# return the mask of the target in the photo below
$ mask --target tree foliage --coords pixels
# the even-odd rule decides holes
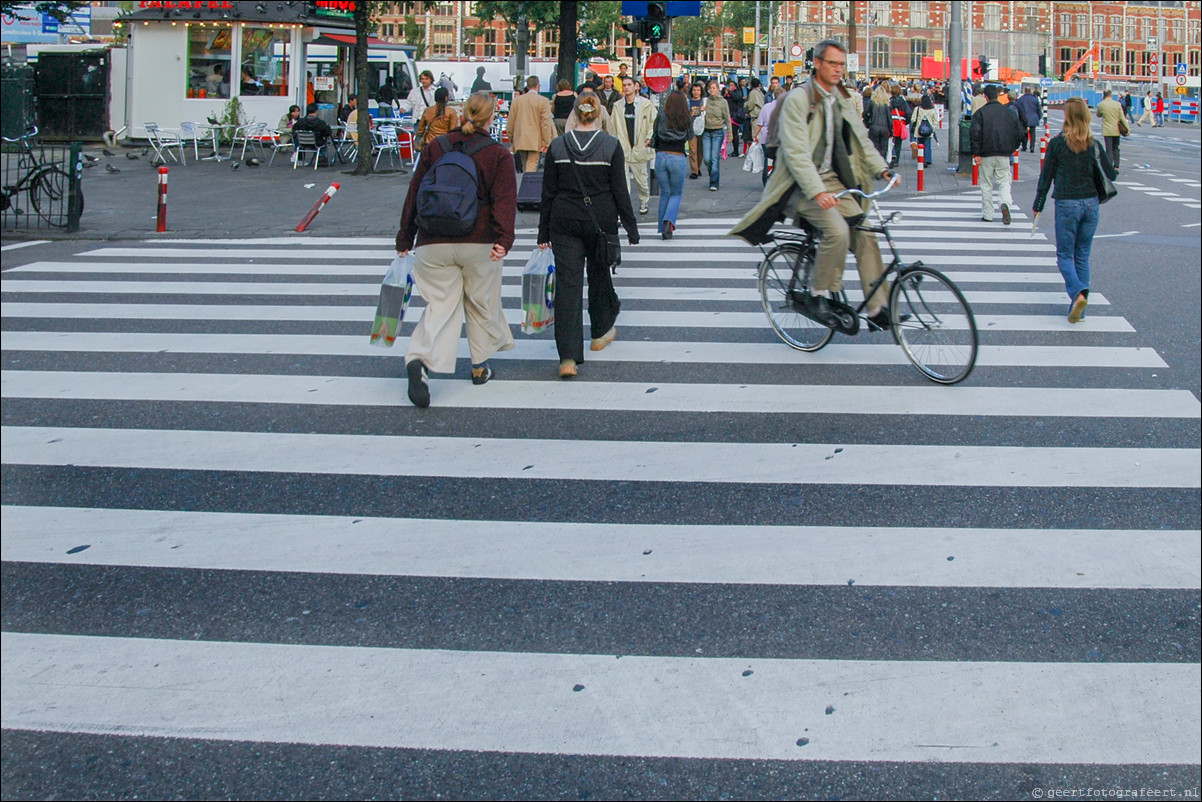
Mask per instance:
[[[720,16],[717,12],[714,0],[707,0],[702,4],[701,15],[696,17],[677,17],[672,20],[671,30],[673,49],[677,57],[689,60],[697,60],[701,52],[710,48],[722,31]]]
[[[62,23],[69,22],[72,12],[90,6],[91,2],[75,1],[66,1],[64,2],[34,2],[32,11],[38,15],[47,14]],[[12,0],[0,0],[0,14],[10,19],[31,19],[29,3]]]

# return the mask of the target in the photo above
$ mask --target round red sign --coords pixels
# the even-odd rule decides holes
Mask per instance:
[[[668,91],[671,85],[671,62],[665,53],[655,52],[648,57],[643,70],[645,80],[650,90],[658,94]]]

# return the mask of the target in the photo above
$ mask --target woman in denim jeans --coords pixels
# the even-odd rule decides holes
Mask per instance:
[[[688,165],[684,150],[686,144],[693,134],[688,102],[681,91],[677,90],[670,93],[664,102],[664,111],[657,119],[651,144],[656,151],[655,170],[660,182],[660,196],[658,214],[658,231],[665,240],[672,237],[679,212]]]
[[[725,138],[732,133],[732,121],[727,101],[721,96],[718,82],[712,79],[708,85],[709,98],[707,98],[702,141],[703,155],[709,177],[709,191],[718,191],[720,179],[721,148]]]
[[[1065,105],[1065,121],[1063,131],[1049,142],[1045,163],[1040,175],[1033,211],[1037,213],[1042,211],[1048,191],[1054,182],[1057,265],[1064,279],[1071,306],[1068,317],[1069,323],[1078,323],[1084,318],[1090,289],[1090,250],[1099,219],[1099,201],[1095,175],[1098,165],[1112,181],[1118,176],[1103,150],[1091,136],[1089,108],[1081,98],[1070,98]]]

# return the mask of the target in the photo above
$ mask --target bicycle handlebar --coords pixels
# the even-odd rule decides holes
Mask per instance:
[[[39,130],[37,126],[33,125],[23,134],[17,138],[0,137],[4,142],[15,142],[35,137],[37,136]]]
[[[874,199],[882,195],[900,183],[901,178],[899,173],[894,172],[889,182],[881,189],[872,193],[865,193],[861,190],[857,188],[850,188],[837,193],[834,197],[839,199],[846,195],[852,194],[860,196],[867,199]]]

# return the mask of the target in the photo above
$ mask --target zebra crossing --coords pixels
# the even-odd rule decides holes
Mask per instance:
[[[559,382],[553,339],[520,335],[520,273],[535,233],[525,228],[504,264],[503,301],[518,347],[496,356],[497,380],[480,387],[467,382],[466,343],[457,374],[433,376],[431,409],[409,406],[401,368],[405,337],[422,311],[418,296],[391,352],[367,344],[378,281],[391,254],[391,239],[323,237],[81,244],[77,254],[5,268],[2,287],[3,711],[6,793],[97,789],[85,766],[127,765],[102,787],[112,794],[166,794],[177,782],[244,797],[352,789],[359,796],[801,796],[1026,795],[1039,786],[1189,786],[1200,760],[1199,587],[1200,400],[1166,380],[1174,371],[1098,287],[1084,323],[1070,326],[1053,247],[1018,209],[1011,228],[979,222],[979,198],[969,193],[894,200],[900,252],[949,273],[973,303],[982,340],[977,369],[964,386],[936,387],[918,376],[886,333],[841,337],[814,355],[789,350],[767,327],[754,281],[759,251],[721,235],[734,219],[682,220],[675,238],[627,248],[614,282],[623,303],[617,342],[583,362],[578,380]],[[180,766],[175,779],[156,779],[148,760]],[[853,265],[845,277],[852,298],[860,285]]]

